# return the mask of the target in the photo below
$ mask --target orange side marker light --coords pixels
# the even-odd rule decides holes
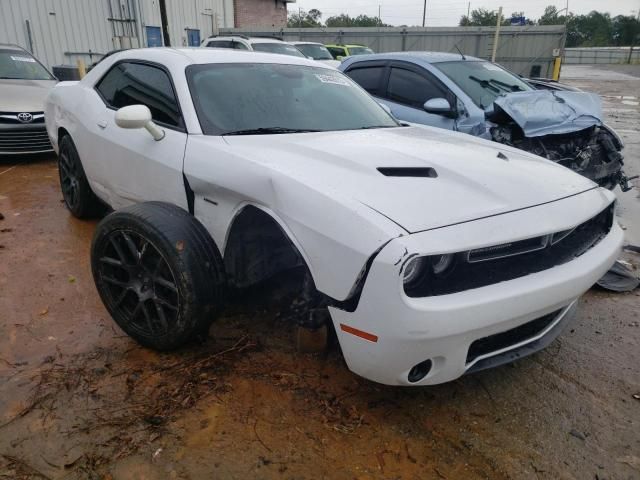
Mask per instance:
[[[376,343],[378,340],[378,336],[349,326],[344,324],[340,324],[341,330],[345,332],[364,339]]]

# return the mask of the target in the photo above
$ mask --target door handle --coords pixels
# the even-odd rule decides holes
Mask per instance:
[[[108,126],[108,122],[103,120],[104,121],[99,121],[96,125],[102,129],[104,129]]]

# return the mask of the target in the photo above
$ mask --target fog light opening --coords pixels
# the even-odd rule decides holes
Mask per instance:
[[[409,372],[408,377],[408,382],[415,383],[423,379],[430,371],[432,367],[432,360],[428,359],[414,366]]]

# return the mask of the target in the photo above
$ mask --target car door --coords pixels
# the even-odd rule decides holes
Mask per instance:
[[[132,203],[155,200],[168,202],[187,208],[187,201],[182,173],[187,134],[169,71],[161,66],[141,61],[126,60],[115,64],[96,85],[94,90],[104,104],[94,121],[97,125],[87,127],[92,134],[92,165],[95,176],[113,208],[118,208]],[[165,131],[165,137],[158,142],[144,129],[129,130],[118,127],[115,123],[115,115],[118,108],[139,104],[145,105],[151,110],[153,121]]]
[[[446,98],[450,104],[456,106],[457,101],[454,95],[435,77],[421,67],[403,62],[392,62],[390,65],[386,89],[382,96],[392,112],[398,119],[446,129],[455,130],[457,125],[454,117],[429,113],[424,110],[424,103],[428,100],[435,98]]]

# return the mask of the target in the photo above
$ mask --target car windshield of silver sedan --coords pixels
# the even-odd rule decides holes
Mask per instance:
[[[252,47],[254,51],[281,54],[299,57],[305,57],[295,46],[282,43],[269,43],[252,43]]]
[[[478,107],[486,109],[493,103],[498,96],[512,92],[533,90],[533,88],[516,76],[493,63],[484,61],[455,61],[451,62],[440,62],[433,65],[441,71],[465,92]]]
[[[399,123],[363,90],[351,80],[339,72],[331,69],[307,66],[265,63],[261,64],[211,64],[193,65],[187,68],[187,76],[191,93],[203,132],[208,135],[249,135],[293,133],[399,127]]]
[[[333,60],[333,58],[329,51],[325,47],[321,45],[311,44],[298,44],[294,46],[296,46],[303,54],[316,60]]]
[[[44,67],[34,58],[26,52],[21,50],[7,49],[0,49],[0,79],[14,79],[37,80],[52,80],[54,79]]]

